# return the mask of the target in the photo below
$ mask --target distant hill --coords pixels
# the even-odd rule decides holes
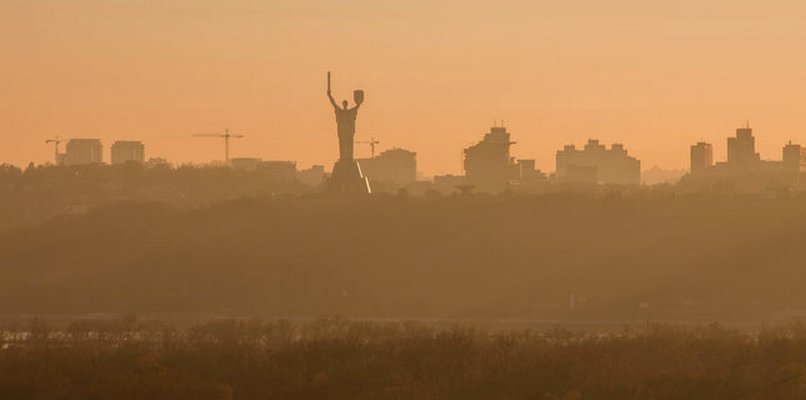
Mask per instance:
[[[641,177],[642,183],[646,185],[669,184],[676,184],[682,177],[688,173],[688,170],[679,169],[681,170],[673,169],[664,169],[656,165],[649,169],[642,172]]]

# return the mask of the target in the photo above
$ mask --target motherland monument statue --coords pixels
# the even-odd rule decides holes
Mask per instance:
[[[327,88],[327,95],[336,115],[337,129],[339,144],[339,158],[333,168],[332,174],[326,185],[329,192],[341,194],[367,194],[371,192],[368,179],[363,176],[359,163],[354,158],[354,141],[356,126],[357,113],[364,100],[364,90],[357,90],[353,91],[355,106],[350,109],[348,100],[342,101],[341,107],[334,99],[331,90],[331,75],[328,71]]]

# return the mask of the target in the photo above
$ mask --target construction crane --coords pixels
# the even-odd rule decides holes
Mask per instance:
[[[52,139],[49,139],[44,142],[47,144],[53,144],[54,146],[54,165],[58,165],[60,164],[59,159],[59,146],[63,141],[62,139],[57,136]]]
[[[356,143],[361,144],[366,144],[370,145],[372,158],[376,157],[375,156],[375,151],[376,145],[380,144],[379,140],[378,142],[373,136],[369,141],[359,141]]]
[[[229,148],[229,142],[230,138],[243,138],[245,135],[234,134],[230,133],[229,129],[226,129],[224,133],[204,134],[195,134],[191,136],[198,137],[216,137],[225,139],[224,140],[225,163],[228,167],[230,165]]]

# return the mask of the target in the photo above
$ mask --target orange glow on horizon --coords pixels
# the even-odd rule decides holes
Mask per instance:
[[[689,146],[701,140],[712,143],[717,161],[726,158],[725,139],[747,120],[753,125],[762,159],[781,159],[781,147],[788,141],[806,144],[801,117],[806,98],[806,2],[705,1],[649,2],[635,0],[597,1],[508,0],[492,3],[475,0],[435,2],[422,0],[391,4],[368,0],[339,1],[167,0],[159,2],[82,0],[69,2],[8,0],[0,4],[0,48],[5,56],[0,66],[0,118],[3,122],[0,162],[19,164],[50,162],[53,148],[43,142],[53,136],[103,138],[107,147],[113,140],[143,140],[148,157],[164,157],[176,162],[206,162],[222,158],[221,142],[190,137],[229,128],[247,137],[232,143],[231,156],[297,161],[302,168],[318,163],[330,168],[338,155],[335,121],[325,94],[325,72],[333,70],[335,98],[352,100],[352,89],[366,90],[366,101],[358,116],[356,140],[379,139],[379,151],[397,146],[417,151],[419,167],[426,175],[460,173],[460,150],[479,140],[495,120],[504,120],[516,143],[511,152],[519,158],[534,158],[542,171],[554,171],[554,153],[565,144],[581,145],[591,136],[607,144],[621,143],[647,167],[687,168]],[[369,157],[369,146],[356,145],[358,157]]]

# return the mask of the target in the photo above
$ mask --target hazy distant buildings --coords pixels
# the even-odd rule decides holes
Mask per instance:
[[[565,167],[563,174],[557,174],[557,179],[561,181],[594,185],[599,183],[599,174],[597,166],[570,164]]]
[[[515,165],[510,157],[510,146],[515,143],[510,140],[510,136],[505,127],[492,127],[490,132],[486,134],[482,140],[476,144],[465,149],[463,164],[467,183],[482,191],[499,191],[506,188],[508,182],[512,177],[512,172]]]
[[[713,147],[710,143],[700,142],[695,145],[692,145],[690,151],[690,171],[692,174],[701,173],[714,165],[713,154]]]
[[[415,182],[417,178],[417,170],[416,153],[408,150],[398,148],[394,148],[383,152],[375,157],[357,160],[363,173],[372,183],[381,182],[402,186]]]
[[[546,176],[540,170],[536,168],[536,164],[534,159],[518,159],[515,165],[516,174],[516,178],[522,182],[542,181],[546,179]]]
[[[512,188],[520,191],[529,192],[541,191],[546,188],[547,181],[547,176],[536,167],[536,163],[534,159],[520,159],[512,164],[510,184]]]
[[[297,173],[296,162],[290,161],[266,161],[259,158],[250,158],[243,157],[230,159],[230,167],[236,170],[250,172],[257,172],[265,176],[271,181],[275,183],[287,183],[297,180]]]
[[[237,170],[248,171],[253,171],[257,170],[260,165],[263,161],[259,158],[248,158],[243,157],[239,158],[230,158],[230,167]]]
[[[556,153],[556,173],[559,180],[588,183],[619,184],[640,184],[641,173],[639,160],[630,156],[621,144],[613,144],[609,150],[597,140],[590,139],[582,150],[577,150],[574,145],[568,145]]]
[[[804,183],[801,173],[806,168],[806,152],[800,145],[790,143],[783,147],[781,161],[762,160],[755,148],[755,140],[752,129],[748,127],[736,129],[736,135],[727,139],[728,149],[726,162],[704,163],[702,158],[701,143],[692,147],[692,173],[681,182],[684,190],[703,192],[717,192],[751,194],[770,196],[784,195],[794,190],[802,190]]]
[[[138,141],[117,141],[111,146],[110,157],[111,164],[115,165],[129,162],[144,163],[145,159],[145,147],[143,143]]]
[[[325,169],[323,165],[315,165],[308,169],[298,171],[297,176],[298,180],[302,183],[311,186],[318,186],[324,183],[326,175],[325,174]]]
[[[72,139],[67,142],[66,149],[64,154],[63,163],[69,166],[76,165],[95,164],[103,162],[102,154],[103,152],[103,147],[101,141],[98,139]]]
[[[458,191],[464,193],[472,191],[485,192],[499,192],[506,189],[511,189],[533,191],[546,182],[546,175],[536,168],[535,159],[517,159],[510,154],[511,145],[517,143],[511,140],[510,134],[504,126],[493,126],[478,143],[464,149],[463,154],[463,160],[464,176],[447,175],[434,177],[434,187],[443,192],[453,192]]]
[[[783,156],[782,160],[785,168],[787,171],[800,173],[806,169],[806,149],[800,145],[789,142],[783,149]]]
[[[169,167],[172,165],[171,164],[167,159],[159,157],[150,157],[145,162],[145,166],[150,168],[151,167]]]
[[[731,174],[744,175],[757,172],[762,173],[779,173],[786,170],[793,171],[800,171],[805,153],[800,145],[790,143],[783,148],[783,161],[769,161],[761,159],[755,148],[755,139],[751,127],[737,128],[735,136],[727,138],[727,161],[714,163],[712,145],[705,143],[698,143],[691,147],[691,174],[699,174],[709,172],[726,176]]]
[[[296,180],[297,176],[296,162],[288,161],[262,161],[258,166],[258,170],[265,174],[273,181],[283,183],[291,182]]]
[[[467,181],[465,176],[461,175],[453,175],[450,174],[446,175],[433,176],[433,180],[434,188],[439,191],[445,193],[451,193],[460,191],[462,187],[467,186]]]
[[[736,137],[729,137],[727,141],[728,149],[728,163],[733,167],[749,168],[758,167],[760,159],[759,155],[755,150],[755,139],[752,134],[752,129],[748,127],[736,129]]]
[[[699,175],[706,172],[727,175],[747,172],[780,167],[769,162],[762,162],[759,155],[755,149],[755,139],[750,126],[737,129],[735,136],[727,137],[727,162],[714,162],[712,144],[701,142],[691,146],[690,161],[690,171],[692,175]]]

